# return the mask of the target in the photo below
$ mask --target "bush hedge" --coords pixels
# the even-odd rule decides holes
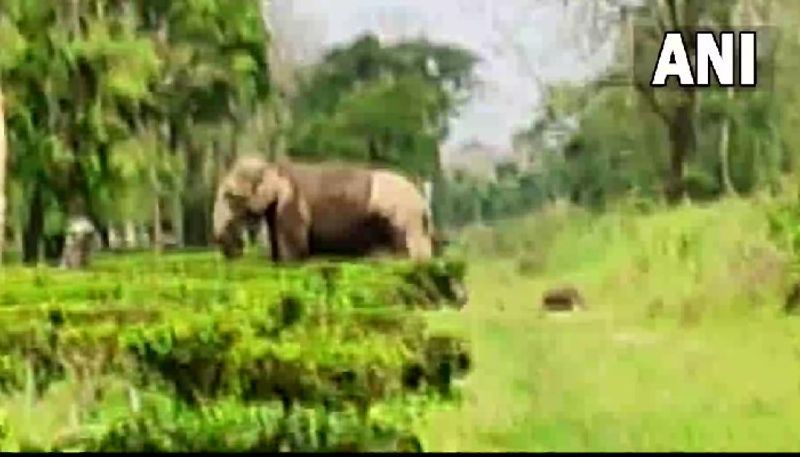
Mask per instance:
[[[128,404],[125,415],[106,415],[101,400],[84,409],[80,428],[50,444],[52,449],[67,448],[92,451],[422,450],[413,430],[414,418],[422,414],[419,405],[454,398],[453,381],[467,374],[471,365],[468,343],[452,336],[432,334],[426,327],[425,312],[463,306],[464,262],[442,258],[423,264],[399,261],[349,263],[328,261],[276,268],[257,258],[228,263],[211,253],[160,255],[110,256],[99,258],[89,271],[70,272],[53,269],[6,269],[0,293],[0,390],[7,395],[30,390],[29,395],[41,396],[55,383],[68,380],[92,387],[94,397],[103,398],[102,379],[123,379],[143,400]],[[13,438],[0,414],[0,445],[10,446]]]

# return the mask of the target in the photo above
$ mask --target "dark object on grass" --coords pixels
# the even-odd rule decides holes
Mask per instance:
[[[565,286],[559,288],[548,290],[543,296],[542,304],[545,311],[556,312],[574,311],[577,309],[586,309],[585,301],[581,293],[573,286]]]
[[[784,311],[788,314],[796,314],[800,305],[800,281],[795,281],[791,287],[787,296],[784,307]]]

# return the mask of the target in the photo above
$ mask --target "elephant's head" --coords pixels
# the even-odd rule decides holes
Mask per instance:
[[[290,198],[291,192],[290,181],[280,173],[279,168],[258,157],[245,157],[238,160],[220,182],[215,201],[213,219],[213,238],[227,258],[240,257],[243,252],[244,243],[242,237],[242,230],[245,225],[263,217],[271,206],[279,204],[283,200]]]

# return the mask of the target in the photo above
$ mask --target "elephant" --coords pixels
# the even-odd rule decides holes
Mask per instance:
[[[219,182],[213,212],[213,239],[227,259],[236,258],[243,254],[242,228],[264,220],[268,228],[272,262],[292,262],[319,255],[343,257],[357,257],[380,253],[407,257],[416,260],[427,260],[433,256],[433,229],[428,203],[421,193],[408,178],[395,171],[339,162],[306,162],[285,160],[270,162],[259,156],[252,155],[239,157]]]

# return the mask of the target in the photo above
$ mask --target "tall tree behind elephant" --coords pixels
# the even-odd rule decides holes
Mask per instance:
[[[6,214],[7,212],[6,181],[7,145],[5,127],[4,100],[2,89],[2,81],[0,81],[0,264],[2,266],[5,247],[6,237]]]
[[[3,19],[0,23],[0,64],[0,265],[2,265],[5,252],[6,232],[8,221],[8,202],[7,187],[8,165],[9,147],[6,123],[7,119],[6,102],[6,75],[10,69],[20,66],[26,45],[24,38],[14,24],[10,21]]]
[[[11,153],[10,174],[27,206],[19,217],[26,218],[24,256],[30,263],[36,261],[45,234],[44,225],[55,212],[61,212],[80,199],[102,236],[123,195],[132,187],[151,187],[149,194],[163,188],[170,203],[163,212],[177,226],[181,225],[183,172],[194,173],[196,168],[184,168],[179,149],[193,132],[193,123],[205,123],[216,127],[229,124],[244,125],[253,115],[254,107],[264,102],[269,89],[265,47],[267,41],[255,3],[236,0],[167,2],[26,0],[7,0],[0,7],[0,79],[7,97],[6,112],[10,150],[25,151],[25,160],[15,160]],[[170,127],[155,147],[167,149],[162,161],[145,160],[144,148],[120,148],[121,144],[137,140],[163,126]],[[130,179],[140,173],[130,169],[149,170],[159,185],[143,179]],[[201,179],[209,196],[213,193],[213,182]],[[153,220],[151,211],[139,223]],[[20,56],[11,61],[18,48]]]
[[[251,218],[264,218],[268,225],[272,259],[276,261],[302,260],[314,255],[363,256],[383,250],[420,260],[432,257],[432,223],[425,198],[408,179],[395,172],[340,163],[310,163],[288,162],[271,163],[259,157],[246,157],[237,161],[219,185],[214,211],[214,237],[225,256],[232,258],[242,254],[241,230]]]
[[[267,100],[271,91],[267,61],[267,47],[270,39],[262,21],[258,2],[242,2],[238,0],[222,0],[214,2],[142,2],[137,8],[142,27],[156,40],[160,58],[164,65],[155,91],[158,109],[152,112],[152,120],[163,127],[162,148],[176,164],[166,182],[172,210],[172,222],[179,240],[190,246],[204,246],[210,223],[208,202],[213,193],[213,180],[208,179],[203,164],[216,162],[207,158],[209,151],[199,146],[198,131],[206,138],[213,133],[215,142],[223,141],[229,145],[213,152],[226,155],[234,154],[250,120]]]

